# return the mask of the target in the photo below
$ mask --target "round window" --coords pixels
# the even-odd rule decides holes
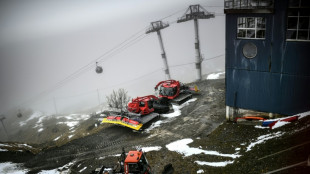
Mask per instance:
[[[247,43],[243,46],[243,55],[247,58],[254,58],[257,54],[257,48],[255,44],[251,42]]]

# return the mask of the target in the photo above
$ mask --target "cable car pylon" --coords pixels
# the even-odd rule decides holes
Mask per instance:
[[[195,48],[196,52],[195,65],[197,72],[196,80],[199,81],[202,79],[201,70],[201,65],[202,59],[200,49],[199,38],[198,23],[198,19],[205,19],[214,18],[215,16],[214,14],[209,12],[203,8],[203,7],[198,4],[199,5],[190,5],[183,16],[177,20],[177,23],[185,22],[190,20],[194,20],[195,34]]]
[[[164,23],[161,21],[154,21],[156,22],[151,22],[151,24],[149,28],[147,29],[146,34],[148,34],[152,32],[157,32],[158,37],[162,53],[162,57],[164,65],[164,70],[166,77],[167,80],[171,79],[171,78],[167,61],[167,59],[165,51],[161,34],[160,30],[168,27],[169,25],[168,23]]]

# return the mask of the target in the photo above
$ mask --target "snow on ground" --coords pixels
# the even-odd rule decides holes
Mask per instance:
[[[197,174],[202,173],[204,173],[204,170],[201,169],[197,171]]]
[[[12,146],[5,144],[1,144],[0,142],[0,146],[3,146],[10,147]]]
[[[192,142],[193,142],[193,140],[189,138],[185,139],[184,139],[173,142],[167,145],[166,146],[167,149],[171,151],[175,151],[179,153],[184,155],[185,157],[197,154],[202,154],[220,156],[225,157],[229,157],[234,159],[239,157],[242,155],[232,154],[222,154],[216,151],[202,150],[204,149],[189,147],[188,144]],[[233,159],[232,161],[216,162],[194,161],[199,165],[206,165],[216,167],[223,167],[234,162]]]
[[[276,124],[271,128],[274,129],[275,129],[283,126],[290,123],[290,122],[283,121],[280,121],[276,122]]]
[[[229,164],[231,164],[235,161],[231,161],[217,162],[210,162],[198,161],[194,161],[199,165],[206,165],[216,167],[224,167]]]
[[[301,119],[307,116],[310,116],[310,111],[309,111],[302,113],[298,114],[296,114],[300,116],[299,119]]]
[[[181,109],[186,106],[188,106],[190,102],[193,102],[197,100],[197,98],[192,98],[194,99],[191,99],[187,101],[181,105],[172,105],[174,112],[166,114],[161,114],[162,117],[169,118],[165,120],[160,120],[153,123],[152,124],[152,125],[144,131],[148,132],[153,129],[160,126],[162,124],[167,123],[173,120],[171,118],[177,117],[181,115]]]
[[[79,172],[81,173],[86,169],[88,168],[86,167],[82,168]]]
[[[61,174],[61,172],[60,172],[56,169],[52,169],[54,170],[43,170],[37,174]]]
[[[3,174],[25,174],[29,171],[28,170],[23,168],[22,165],[14,163],[8,162],[4,163],[0,163],[0,173]]]
[[[154,151],[158,151],[163,147],[159,146],[154,146],[150,147],[141,147],[142,151],[145,152]]]
[[[269,129],[269,127],[265,127],[260,125],[255,125],[255,128],[264,129]]]
[[[57,119],[62,119],[64,118],[68,120],[63,122],[59,122],[56,124],[66,124],[70,129],[71,130],[75,128],[75,126],[76,126],[82,121],[88,120],[91,116],[89,115],[72,114],[71,114],[67,116],[57,116]]]
[[[201,154],[202,153],[208,155],[212,155],[226,157],[235,158],[240,157],[240,155],[234,154],[222,154],[216,151],[210,151],[197,148],[190,147],[187,145],[193,142],[193,140],[189,138],[186,139],[184,139],[173,142],[167,145],[166,144],[167,149],[171,151],[175,151],[179,153],[184,155],[185,157],[197,154]]]
[[[197,163],[199,165],[204,165],[216,167],[224,167],[228,165],[226,164],[230,164],[234,163],[234,161],[230,161],[218,162],[211,162],[199,161],[195,161],[195,163]]]
[[[56,169],[48,170],[43,170],[37,174],[56,174],[69,173],[69,171],[70,167],[76,162],[71,162],[63,166]]]
[[[23,121],[22,120],[19,124],[21,125],[19,126],[24,126],[25,125],[31,120],[36,119],[34,118],[39,118],[45,115],[41,112],[37,111],[38,112],[34,112],[27,120]]]
[[[172,113],[165,114],[161,114],[162,117],[171,118],[176,117],[181,115],[181,109],[186,106],[188,106],[190,102],[193,102],[197,100],[197,98],[192,98],[194,99],[191,99],[180,105],[172,105],[174,112]]]
[[[251,142],[251,143],[247,148],[246,152],[250,151],[255,145],[263,143],[268,140],[271,139],[282,136],[285,133],[283,132],[275,132],[277,133],[273,133],[260,136],[255,140],[257,141]]]
[[[62,136],[60,136],[56,138],[53,140],[56,141]]]
[[[219,76],[226,73],[224,72],[220,72],[218,73],[213,73],[208,75],[206,79],[218,79],[221,77]]]
[[[18,144],[19,147],[23,147],[34,148],[32,146],[25,144]]]

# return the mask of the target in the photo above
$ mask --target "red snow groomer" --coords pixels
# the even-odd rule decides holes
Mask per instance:
[[[168,99],[171,103],[181,104],[190,99],[191,97],[192,99],[192,94],[195,94],[199,92],[197,86],[193,87],[190,87],[183,84],[178,81],[174,80],[165,80],[167,81],[162,81],[158,83],[155,87],[155,90],[158,90],[159,87],[159,97]]]
[[[159,113],[164,113],[169,111],[169,105],[161,104],[159,99],[156,96],[152,95],[147,95],[149,96],[138,97],[134,99],[129,103],[127,108],[129,112],[125,113],[115,113],[115,116],[109,116],[103,119],[102,123],[108,123],[117,124],[128,127],[132,129],[139,130],[143,125],[157,117],[159,117]]]

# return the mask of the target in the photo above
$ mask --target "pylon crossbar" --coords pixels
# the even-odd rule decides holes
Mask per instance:
[[[184,15],[177,20],[177,23],[185,22],[190,20],[197,19],[206,19],[213,18],[215,17],[214,13],[211,13],[204,9],[202,6],[198,5],[190,5],[188,9],[186,11]]]
[[[146,30],[146,34],[153,32],[155,32],[168,27],[170,25],[167,23],[165,23],[161,21],[154,21],[156,22],[151,22],[151,23],[150,27]]]

